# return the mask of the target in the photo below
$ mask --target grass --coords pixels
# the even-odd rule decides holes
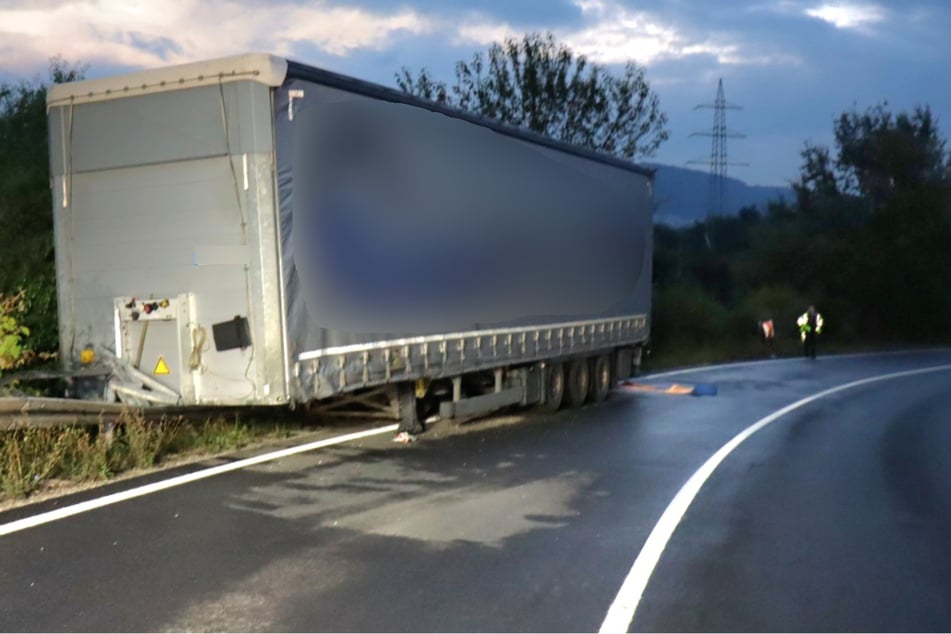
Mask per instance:
[[[264,438],[288,437],[293,431],[280,423],[247,424],[236,417],[232,420],[218,418],[197,422],[164,417],[156,421],[148,420],[138,411],[126,410],[120,416],[110,437],[96,429],[73,427],[43,429],[33,428],[0,433],[0,501],[24,498],[55,481],[78,483],[109,479],[120,473],[153,467],[172,457],[215,454],[239,449]]]

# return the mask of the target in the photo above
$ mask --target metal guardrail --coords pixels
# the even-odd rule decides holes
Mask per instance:
[[[46,428],[76,426],[91,426],[116,422],[124,412],[140,412],[148,419],[158,419],[162,417],[203,418],[233,413],[237,411],[250,411],[258,408],[215,406],[132,407],[128,404],[61,398],[37,397],[1,397],[0,402],[0,432],[10,430],[30,428]],[[268,406],[261,406],[260,411],[268,410]]]
[[[96,425],[113,420],[121,414],[124,408],[123,404],[116,404],[100,402],[82,401],[73,399],[29,397],[0,397],[0,431],[15,429],[41,427],[57,427],[75,425]]]
[[[508,365],[558,358],[643,342],[647,337],[647,315],[636,315],[626,317],[537,326],[490,330],[418,337],[336,347],[302,353],[294,367],[298,392],[304,400],[326,398],[339,393],[419,378],[441,378]]]

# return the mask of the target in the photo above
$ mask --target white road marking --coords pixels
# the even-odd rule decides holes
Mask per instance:
[[[598,632],[628,632],[641,599],[652,574],[671,537],[703,485],[726,457],[750,436],[783,416],[812,402],[839,392],[875,382],[921,374],[951,370],[951,364],[947,364],[871,377],[855,381],[825,390],[795,402],[759,420],[738,434],[714,454],[689,478],[664,511],[642,548],[610,607]]]
[[[781,357],[773,359],[765,359],[724,363],[698,366],[649,374],[634,378],[644,381],[667,377],[724,369],[737,369],[768,364],[791,363],[804,363],[808,361],[801,357]],[[943,348],[909,349],[894,350],[879,352],[867,352],[824,355],[822,358],[832,360],[890,356],[923,353],[946,353],[951,352],[951,348],[944,347]]]
[[[312,442],[264,454],[137,487],[7,523],[0,526],[0,536],[6,535],[135,498],[229,472],[326,447],[396,431],[398,423],[386,426],[352,433]]]

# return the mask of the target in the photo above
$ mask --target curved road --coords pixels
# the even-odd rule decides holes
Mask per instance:
[[[2,535],[11,522],[141,484],[126,482],[0,515],[0,629],[27,631],[259,630],[308,631],[590,631],[604,629],[736,631],[951,630],[951,352],[946,350],[758,362],[652,377],[644,382],[708,382],[719,387],[715,397],[688,397],[618,391],[602,405],[511,423],[503,418],[456,428],[441,423],[411,446],[394,445],[385,434],[257,465]],[[714,470],[674,525],[631,621],[606,619],[612,603],[631,604],[620,591],[642,547],[684,483],[737,434],[794,402],[852,381],[947,364],[946,369],[866,383],[802,404],[743,440]],[[151,476],[143,481],[159,481],[208,464]]]

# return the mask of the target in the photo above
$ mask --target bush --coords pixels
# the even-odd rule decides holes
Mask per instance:
[[[20,287],[23,293],[23,309],[21,324],[29,329],[28,341],[30,349],[38,353],[44,358],[51,355],[42,353],[56,353],[59,343],[56,279],[52,267],[47,267],[47,270],[21,283]]]
[[[676,286],[669,288],[656,289],[652,319],[652,341],[657,348],[670,344],[693,344],[698,345],[719,343],[727,334],[728,311],[721,304],[698,288],[689,286]]]
[[[32,356],[31,352],[25,345],[24,340],[30,333],[29,329],[20,323],[20,318],[25,310],[24,293],[22,290],[13,296],[0,295],[0,375],[3,371],[17,368],[28,362]]]

